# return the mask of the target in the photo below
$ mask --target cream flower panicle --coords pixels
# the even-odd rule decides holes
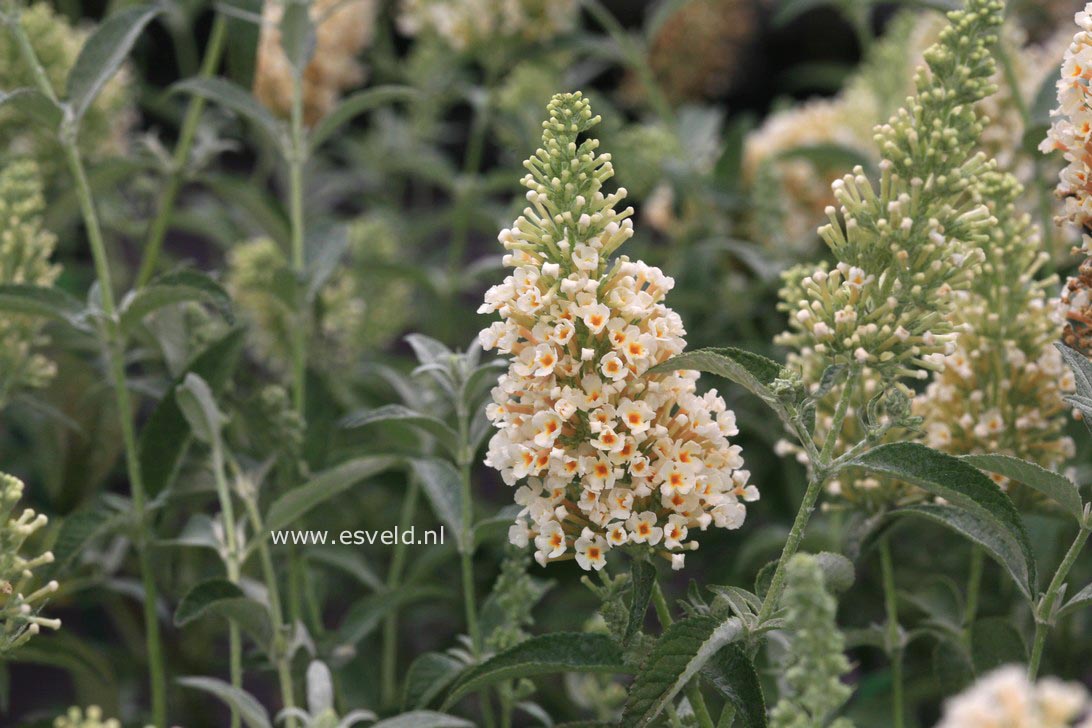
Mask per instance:
[[[305,122],[312,126],[333,109],[341,93],[360,84],[364,79],[364,70],[357,57],[373,40],[378,5],[375,0],[314,0],[309,10],[315,27],[314,52],[303,73],[303,101]],[[291,114],[294,77],[292,66],[282,47],[279,25],[284,14],[284,3],[292,0],[266,0],[264,9],[254,82],[254,95],[269,109],[282,116]]]
[[[1079,28],[1065,54],[1057,86],[1059,106],[1051,113],[1056,118],[1047,136],[1040,145],[1040,150],[1046,153],[1061,150],[1068,165],[1061,171],[1056,193],[1064,199],[1064,212],[1058,221],[1068,221],[1083,230],[1084,253],[1092,255],[1092,179],[1092,90],[1089,86],[1092,79],[1092,2],[1073,17]]]
[[[122,728],[121,724],[116,718],[105,719],[101,708],[93,705],[83,709],[77,706],[69,708],[64,715],[56,718],[53,723],[53,728]]]
[[[697,548],[693,535],[709,527],[738,528],[746,516],[745,502],[759,498],[736,446],[727,439],[737,433],[735,417],[715,391],[696,393],[697,372],[647,373],[651,368],[684,351],[685,333],[680,317],[662,302],[674,283],[658,269],[613,253],[632,235],[631,208],[616,210],[626,190],[605,194],[601,188],[613,174],[610,154],[597,154],[598,140],[578,138],[599,122],[581,93],[556,95],[549,105],[540,148],[525,164],[528,209],[498,237],[508,252],[503,260],[513,273],[487,292],[479,313],[500,315],[500,319],[479,334],[482,345],[511,357],[509,371],[501,377],[486,414],[498,429],[490,441],[486,463],[499,470],[507,485],[522,483],[515,500],[523,508],[509,536],[516,546],[534,542],[539,563],[574,557],[583,569],[601,569],[609,550],[630,543],[655,550],[681,569],[684,553]]]
[[[577,18],[579,4],[573,0],[402,0],[397,20],[400,31],[411,37],[430,32],[441,38],[456,51],[462,52],[487,48],[503,42],[535,43],[546,41],[572,28]]]
[[[26,541],[47,524],[47,517],[28,508],[17,512],[16,507],[23,495],[24,485],[18,478],[0,472],[0,658],[16,650],[44,628],[59,629],[60,619],[49,619],[39,615],[40,607],[58,587],[56,580],[39,587],[33,587],[35,569],[53,562],[53,555],[50,550],[29,558],[20,554]]]
[[[27,159],[7,163],[0,171],[0,284],[52,285],[60,273],[60,267],[50,262],[56,243],[56,237],[41,226],[45,205],[38,165]],[[0,409],[2,409],[12,393],[20,388],[44,386],[53,378],[56,368],[52,362],[34,350],[47,341],[43,331],[45,320],[29,315],[6,314],[0,318]]]
[[[1010,665],[998,669],[980,678],[964,692],[946,702],[941,720],[935,728],[995,728],[1001,726],[1036,728],[1092,728],[1092,713],[1088,712],[1092,705],[1088,692],[1079,682],[1067,683],[1052,677],[1046,677],[1035,683],[1028,682],[1025,667]]]

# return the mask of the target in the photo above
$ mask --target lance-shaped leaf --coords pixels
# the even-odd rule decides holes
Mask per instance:
[[[360,114],[396,101],[414,98],[419,93],[412,87],[393,85],[375,87],[355,93],[341,101],[338,106],[321,120],[312,132],[309,139],[312,149],[317,148],[332,136],[344,125]]]
[[[371,477],[391,467],[397,462],[395,458],[384,456],[367,456],[347,461],[320,473],[304,484],[290,490],[273,502],[266,515],[265,523],[266,531],[282,530],[320,504],[344,492],[366,478]]]
[[[736,722],[731,724],[745,728],[765,728],[767,724],[766,711],[764,697],[757,673],[751,660],[739,645],[729,644],[716,652],[702,670],[702,674],[735,710]]]
[[[463,663],[448,654],[429,652],[421,655],[411,664],[406,674],[402,708],[424,708],[455,680],[464,667]]]
[[[1024,576],[1017,586],[1026,594],[1034,593],[1036,582],[1036,565],[1027,533],[1018,513],[1009,498],[987,477],[971,465],[956,458],[916,443],[894,443],[880,446],[855,459],[853,463],[872,473],[893,477],[921,488],[983,518],[987,522],[992,523],[1008,542],[1017,544],[1023,564],[1005,564],[1015,577],[1019,574]]]
[[[743,632],[741,622],[734,618],[723,621],[709,615],[700,615],[675,622],[666,629],[657,642],[630,689],[622,714],[622,724],[638,728],[659,724],[654,721],[664,709],[686,685],[708,662],[719,650],[739,638]]]
[[[195,271],[177,271],[157,278],[148,285],[129,293],[121,303],[119,313],[122,330],[127,333],[132,332],[145,316],[163,307],[179,303],[191,301],[207,303],[215,307],[230,321],[232,308],[230,296],[217,282],[205,274]]]
[[[191,432],[202,442],[213,445],[216,450],[220,447],[220,434],[228,418],[220,409],[216,402],[210,386],[200,375],[191,372],[186,374],[181,385],[176,391],[179,406],[190,426]]]
[[[243,117],[256,125],[273,141],[279,144],[283,142],[282,126],[273,115],[242,87],[220,78],[191,78],[175,84],[171,87],[171,91],[194,94],[213,102]]]
[[[398,589],[371,594],[354,603],[349,609],[336,634],[336,640],[339,645],[355,645],[369,635],[377,628],[384,617],[393,611],[399,610],[412,603],[429,600],[436,601],[447,595],[442,589],[430,586],[404,585]]]
[[[204,692],[218,698],[235,711],[248,728],[272,728],[268,713],[262,705],[250,694],[219,679],[207,677],[184,677],[177,680],[180,685]]]
[[[445,710],[465,695],[505,680],[545,674],[572,672],[597,673],[624,673],[629,671],[622,661],[622,652],[618,644],[607,635],[595,633],[555,633],[533,637],[465,671],[452,688],[443,706]]]
[[[421,710],[423,711],[414,711],[383,720],[372,725],[371,728],[475,728],[475,724],[465,719],[443,713]]]
[[[284,10],[279,27],[281,44],[285,56],[297,74],[302,75],[314,52],[316,43],[316,35],[315,26],[311,18],[309,0],[286,0],[283,5]]]
[[[273,628],[266,609],[263,605],[247,597],[238,586],[224,579],[216,578],[197,583],[181,600],[174,615],[174,626],[183,627],[204,615],[214,615],[223,617],[234,622],[258,645],[264,649],[269,647],[273,632]]]
[[[146,489],[154,497],[170,484],[190,444],[192,435],[187,421],[178,404],[177,391],[188,373],[197,374],[208,383],[214,394],[218,395],[230,379],[238,362],[244,342],[243,329],[234,329],[197,356],[160,401],[141,432],[139,446],[141,467]]]
[[[162,9],[156,6],[142,5],[119,11],[102,22],[86,41],[68,75],[66,96],[73,115],[77,121],[81,119],[105,85],[117,72],[145,27]]]
[[[342,420],[342,426],[346,428],[358,428],[380,423],[401,423],[418,429],[435,438],[440,445],[455,458],[459,456],[458,436],[453,429],[440,419],[430,415],[418,412],[402,405],[393,404],[350,415]]]
[[[38,124],[50,130],[57,130],[64,116],[60,106],[51,99],[36,89],[28,88],[21,88],[8,92],[0,92],[0,107],[7,106],[15,109]]]
[[[665,373],[678,370],[695,370],[720,376],[739,384],[760,398],[784,419],[788,420],[788,414],[771,388],[774,381],[782,376],[783,368],[780,364],[763,356],[732,347],[707,348],[681,354],[648,370],[649,374]]]
[[[0,312],[33,315],[62,321],[78,327],[82,322],[83,305],[80,301],[59,288],[24,284],[0,284]]]
[[[1092,605],[1092,585],[1091,583],[1076,594],[1063,606],[1057,611],[1057,618],[1071,613]]]
[[[435,458],[417,458],[409,461],[413,472],[420,481],[437,518],[455,533],[457,549],[462,552],[471,548],[470,540],[473,535],[468,524],[463,522],[463,496],[459,472],[449,462]]]
[[[998,474],[1027,486],[1041,493],[1055,502],[1076,518],[1080,522],[1083,517],[1083,505],[1076,485],[1063,475],[1046,469],[1037,464],[1004,454],[963,455],[961,459],[984,471]]]
[[[104,498],[99,497],[86,506],[66,516],[62,522],[52,549],[54,561],[48,568],[48,577],[53,578],[66,570],[73,559],[83,552],[85,546],[95,539],[119,529],[129,521],[130,513],[126,510],[120,510]]]
[[[952,530],[980,546],[1009,573],[1023,595],[1030,601],[1032,597],[1031,576],[1022,546],[1007,530],[1001,527],[992,519],[973,511],[947,504],[921,504],[890,511],[891,518],[912,515],[923,517]]]

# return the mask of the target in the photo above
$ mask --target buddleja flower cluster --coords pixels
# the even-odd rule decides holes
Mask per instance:
[[[403,329],[411,297],[411,289],[406,281],[382,271],[381,266],[397,259],[399,238],[392,222],[380,216],[362,216],[347,225],[347,248],[344,263],[334,271],[317,296],[312,346],[320,353],[315,360],[331,368],[348,365],[356,361],[368,350],[384,346]],[[252,322],[251,339],[257,351],[278,368],[287,366],[293,327],[298,325],[286,283],[292,276],[287,256],[276,242],[268,238],[256,238],[233,247],[228,259],[227,284],[239,306]]]
[[[16,514],[16,507],[24,492],[24,484],[15,477],[0,472],[0,657],[5,656],[24,644],[42,628],[56,629],[60,627],[60,620],[43,618],[37,614],[42,604],[58,587],[57,581],[51,581],[42,587],[28,592],[33,582],[33,571],[39,567],[53,562],[53,553],[48,551],[37,556],[28,558],[20,554],[26,540],[47,524],[47,517],[28,508]]]
[[[1052,677],[1046,677],[1035,683],[1029,682],[1023,667],[1010,664],[982,677],[963,693],[946,702],[942,718],[935,728],[994,728],[998,726],[1026,726],[1030,728],[1092,728],[1092,704],[1087,691],[1080,683],[1067,683]]]
[[[128,66],[124,67],[107,81],[81,120],[79,142],[84,159],[96,160],[122,155],[126,148],[130,129],[137,118],[132,99],[132,80]],[[59,93],[63,92],[67,77],[88,35],[88,31],[74,28],[45,1],[21,8],[19,20],[54,89]],[[28,124],[25,116],[8,104],[0,107],[0,152],[4,158],[28,157],[38,162],[45,179],[51,181],[65,170],[61,149],[54,139],[53,130],[38,124]],[[26,64],[10,32],[0,33],[0,76],[5,90],[36,86],[33,72]]]
[[[886,382],[905,377],[925,378],[927,370],[938,370],[954,345],[954,331],[946,316],[953,306],[953,291],[968,288],[983,254],[977,249],[987,242],[991,216],[975,192],[976,179],[994,167],[982,154],[970,154],[983,127],[972,105],[993,91],[989,80],[995,68],[988,49],[995,41],[1001,4],[996,0],[979,0],[949,15],[951,22],[925,56],[929,69],[920,68],[916,76],[917,94],[885,124],[877,127],[875,139],[882,156],[878,190],[859,167],[832,186],[840,207],[825,210],[831,222],[818,231],[839,262],[831,269],[822,268],[785,289],[782,309],[790,312],[790,331],[779,340],[797,351],[811,350],[829,363],[872,367]]]
[[[55,236],[42,228],[41,219],[45,206],[37,165],[28,159],[7,164],[0,171],[0,283],[51,286],[61,269],[50,261],[56,242]],[[42,320],[36,317],[6,314],[0,320],[0,409],[17,388],[43,386],[51,380],[55,372],[55,364],[33,350],[47,341],[42,333]]]
[[[415,36],[427,33],[436,35],[457,51],[463,52],[475,50],[505,41],[518,41],[525,44],[543,42],[570,30],[576,21],[578,5],[574,0],[402,0],[398,21],[399,30],[407,35]]]
[[[634,543],[653,548],[681,569],[686,551],[698,548],[691,532],[709,527],[738,528],[746,517],[744,502],[758,498],[757,488],[748,485],[739,448],[726,439],[736,434],[735,417],[715,391],[697,395],[695,372],[648,373],[649,369],[683,351],[685,333],[679,316],[662,302],[674,283],[658,269],[613,253],[632,235],[631,208],[615,211],[626,190],[604,195],[601,187],[613,174],[610,155],[597,153],[597,139],[577,139],[599,122],[580,93],[556,95],[549,105],[540,148],[525,164],[528,209],[498,237],[508,252],[503,261],[515,271],[487,293],[479,313],[500,313],[501,319],[479,334],[484,347],[512,357],[508,372],[501,377],[486,414],[498,429],[491,439],[486,460],[510,486],[525,481],[515,495],[523,509],[510,531],[511,542],[524,547],[533,539],[539,564],[574,557],[583,569],[602,569],[608,550]]]
[[[1080,28],[1065,54],[1057,86],[1059,105],[1051,114],[1057,118],[1039,148],[1045,153],[1060,149],[1068,164],[1061,172],[1057,192],[1064,200],[1065,205],[1063,219],[1072,223],[1083,231],[1084,252],[1092,256],[1092,237],[1088,234],[1092,226],[1092,195],[1089,190],[1092,179],[1092,157],[1089,153],[1092,143],[1092,91],[1089,87],[1089,79],[1092,75],[1092,2],[1083,11],[1076,14],[1074,20]]]
[[[364,70],[357,59],[361,51],[370,44],[374,35],[377,4],[374,0],[316,0],[310,7],[311,18],[315,28],[314,52],[303,73],[303,102],[305,123],[313,125],[331,111],[344,91],[360,84],[364,79]],[[282,116],[290,116],[293,96],[294,70],[282,47],[279,27],[284,11],[283,3],[275,0],[265,3],[254,81],[254,95],[269,109]]]
[[[1066,420],[1063,394],[1074,387],[1073,376],[1053,344],[1059,337],[1061,327],[1056,314],[1057,302],[1050,299],[1047,290],[1056,288],[1056,278],[1035,279],[1038,272],[1049,256],[1041,250],[1038,230],[1015,208],[1022,188],[1012,175],[994,173],[983,177],[979,187],[997,223],[991,229],[989,242],[984,249],[985,261],[970,290],[956,292],[958,302],[951,318],[960,329],[954,352],[945,358],[945,366],[914,404],[915,411],[923,417],[927,444],[937,449],[960,454],[1002,452],[1055,469],[1074,454],[1074,443],[1064,435]]]
[[[55,719],[53,723],[53,728],[122,728],[121,723],[115,719],[105,719],[101,708],[97,706],[90,706],[85,709],[78,707],[70,707],[66,714]]]

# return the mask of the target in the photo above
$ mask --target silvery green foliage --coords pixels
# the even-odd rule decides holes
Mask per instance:
[[[840,208],[827,207],[830,223],[818,231],[837,259],[836,267],[793,278],[782,293],[782,309],[790,314],[790,330],[779,339],[805,357],[814,354],[828,363],[873,368],[884,381],[926,376],[925,369],[939,369],[955,335],[946,315],[954,304],[953,292],[968,288],[983,256],[978,248],[987,243],[992,217],[974,187],[979,177],[996,166],[982,154],[971,154],[984,125],[972,105],[994,91],[990,79],[995,67],[989,50],[996,41],[1004,6],[996,0],[971,0],[966,9],[950,13],[950,24],[925,54],[926,65],[915,75],[916,95],[885,124],[877,127],[874,136],[882,157],[878,189],[859,167],[832,186]]]
[[[34,570],[53,561],[53,553],[48,551],[31,557],[22,554],[25,542],[47,524],[47,517],[30,509],[17,510],[17,506],[23,495],[24,485],[19,479],[0,472],[0,658],[8,655],[24,644],[43,628],[56,629],[60,627],[60,620],[41,617],[38,613],[50,594],[58,589],[57,581],[51,581],[39,588],[35,588]]]
[[[60,273],[60,267],[50,262],[57,239],[43,227],[41,219],[45,206],[37,165],[28,159],[6,164],[0,171],[0,284],[50,286]],[[5,313],[0,319],[0,409],[14,391],[23,387],[42,387],[51,380],[55,372],[53,363],[33,350],[45,342],[42,319],[31,316]]]
[[[780,603],[785,610],[786,630],[789,636],[789,646],[782,670],[785,686],[783,695],[772,711],[770,725],[774,728],[808,728],[827,724],[827,720],[851,697],[852,689],[841,682],[841,677],[849,671],[850,665],[844,654],[845,641],[836,624],[837,601],[827,590],[819,563],[813,555],[800,553],[788,563],[786,587]],[[831,723],[832,728],[851,728],[853,723],[843,718]]]
[[[124,153],[127,143],[127,136],[136,116],[132,101],[132,81],[129,69],[124,68],[107,83],[81,120],[79,142],[81,152],[90,159],[97,160]],[[26,32],[52,87],[59,92],[64,88],[66,79],[89,33],[83,29],[74,28],[46,2],[39,2],[21,9],[18,20]],[[4,106],[0,111],[0,156],[7,158],[26,157],[38,161],[48,188],[64,176],[64,161],[52,129],[28,121],[20,111]],[[0,35],[0,76],[4,92],[35,85],[33,74],[22,57],[12,35],[5,29]]]

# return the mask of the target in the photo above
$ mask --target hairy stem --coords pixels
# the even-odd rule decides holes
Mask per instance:
[[[58,138],[73,180],[91,251],[99,287],[104,319],[104,347],[122,434],[127,471],[136,519],[135,543],[140,565],[144,597],[143,604],[153,720],[157,728],[163,728],[167,724],[165,672],[156,606],[158,596],[148,549],[146,502],[133,414],[133,406],[127,386],[124,359],[124,340],[119,326],[108,257],[92,193],[77,145],[77,128],[66,121],[59,131]],[[57,104],[58,99],[15,11],[7,22],[24,60],[31,69],[40,92]]]
[[[397,700],[397,687],[396,682],[398,635],[398,615],[393,610],[384,618],[382,644],[381,681],[381,700],[384,705],[393,707]],[[416,510],[420,491],[420,485],[416,478],[411,476],[403,502],[399,520],[399,530],[405,530],[412,524]],[[395,545],[386,583],[388,592],[392,592],[400,586],[408,551],[406,545],[400,542]]]
[[[1053,611],[1060,592],[1071,569],[1092,532],[1092,525],[1083,522],[1081,528],[1054,575],[1036,611],[1036,626],[1031,657],[1028,669],[1029,680],[1035,681],[1040,666],[1046,639],[1053,622]]]
[[[212,464],[221,512],[225,539],[226,553],[225,564],[229,581],[237,585],[240,580],[240,567],[238,543],[235,527],[235,518],[231,492],[225,476],[222,447],[217,437],[212,446]],[[229,645],[230,677],[232,686],[238,689],[242,689],[242,645],[238,624],[233,620],[228,620],[229,632]],[[231,728],[238,728],[240,724],[240,715],[233,706],[231,712]]]
[[[175,203],[185,177],[185,169],[193,144],[199,122],[207,101],[199,95],[192,95],[189,101],[172,158],[171,169],[158,204],[156,215],[150,224],[144,246],[144,252],[136,282],[138,288],[147,284],[156,270],[163,243],[171,221]],[[213,23],[199,75],[200,79],[211,77],[218,67],[222,56],[226,34],[227,18],[218,12]]]
[[[685,686],[685,693],[701,728],[714,728],[715,725],[700,690],[699,678],[695,677]],[[674,622],[658,579],[653,584],[652,598],[655,610],[662,627],[665,629]]]
[[[285,627],[275,568],[266,538],[266,532],[254,498],[249,494],[244,499],[256,541],[268,595],[270,614],[274,632],[272,650],[282,697],[283,707],[287,709],[295,707],[290,661],[285,640]],[[297,728],[297,720],[293,715],[286,719],[287,728]]]
[[[884,536],[880,543],[881,566],[885,609],[887,618],[886,631],[886,642],[892,664],[892,704],[894,728],[902,728],[904,724],[903,655],[898,618],[897,597],[895,586],[893,565],[889,538]]]

